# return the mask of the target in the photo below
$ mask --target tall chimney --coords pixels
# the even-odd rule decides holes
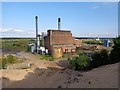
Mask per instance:
[[[58,30],[61,30],[61,21],[59,17],[58,20]]]
[[[38,16],[35,17],[36,27],[36,43],[35,52],[37,52],[38,40],[37,36],[38,38]]]

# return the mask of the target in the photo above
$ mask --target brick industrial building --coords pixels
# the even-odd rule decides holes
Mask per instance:
[[[77,40],[72,37],[72,35],[71,31],[65,30],[61,30],[61,20],[62,19],[58,18],[58,30],[48,30],[47,33],[47,37],[43,32],[41,36],[42,40],[42,48],[40,45],[40,35],[38,33],[38,18],[36,15],[35,19],[36,25],[36,38],[35,49],[33,51],[37,52],[35,53],[39,52],[46,53],[46,49],[48,53],[49,50],[49,54],[50,52],[53,56],[53,57],[57,58],[61,57],[63,53],[71,52],[75,52],[76,47],[80,45],[82,43],[81,40]]]
[[[61,49],[63,53],[66,52],[74,52],[76,48],[76,46],[80,45],[82,42],[81,40],[75,40],[72,36],[72,35],[71,31],[61,30],[48,30],[47,33],[47,37],[46,35],[44,39],[45,41],[45,48],[47,48],[50,52],[52,48],[61,48]]]

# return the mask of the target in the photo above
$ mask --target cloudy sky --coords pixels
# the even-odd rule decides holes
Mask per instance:
[[[68,29],[69,31],[70,29],[73,34],[73,36],[89,36],[93,37],[93,36],[108,37],[116,37],[118,34],[118,3],[116,2],[71,2],[3,2],[2,5],[2,29],[0,26],[0,32],[2,32],[2,36],[5,37],[35,37],[35,16],[37,15],[39,18],[39,32],[47,32],[48,29],[57,29],[57,18],[60,17],[61,19],[61,28],[65,30]]]

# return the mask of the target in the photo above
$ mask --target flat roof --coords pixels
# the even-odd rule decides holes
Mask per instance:
[[[54,30],[50,29],[47,31],[51,31],[60,32],[72,32],[69,30]]]

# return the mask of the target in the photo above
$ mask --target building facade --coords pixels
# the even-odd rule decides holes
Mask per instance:
[[[61,30],[48,30],[47,33],[47,37],[46,35],[44,39],[45,41],[45,48],[47,48],[50,52],[52,48],[61,48],[64,54],[65,51],[66,52],[70,52],[75,51],[76,46],[76,42],[74,38],[73,39],[71,31]]]

